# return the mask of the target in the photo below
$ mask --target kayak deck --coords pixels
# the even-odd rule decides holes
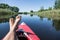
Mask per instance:
[[[23,22],[23,24],[22,22],[19,26],[18,24],[18,30],[21,29],[22,29],[26,32],[33,33],[31,35],[27,35],[33,40],[40,40],[40,38],[32,31],[28,25]]]

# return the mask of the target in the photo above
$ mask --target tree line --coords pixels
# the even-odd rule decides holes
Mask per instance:
[[[55,2],[53,8],[51,7],[47,8],[49,9],[44,9],[43,5],[40,10],[39,11],[39,12],[42,11],[40,12],[45,11],[55,9],[60,9],[60,0],[55,0]]]
[[[19,12],[19,8],[15,6],[12,6],[14,7],[7,5],[9,4],[1,3],[0,4],[0,8],[3,9],[8,9],[15,12]]]

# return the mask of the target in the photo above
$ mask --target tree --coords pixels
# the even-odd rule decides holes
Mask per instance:
[[[32,13],[33,13],[33,10],[29,11]]]
[[[15,7],[10,7],[10,11],[11,10],[15,12],[18,12],[19,10],[19,8],[14,6]]]
[[[48,10],[52,10],[52,6],[51,8],[50,6]]]
[[[14,6],[12,7],[7,4],[1,3],[0,6],[0,8],[4,9],[8,9],[12,11],[17,12],[19,11],[19,8]]]
[[[7,4],[2,3],[0,4],[0,8],[6,9],[4,8],[9,8],[9,5]]]
[[[60,0],[56,0],[55,3],[54,9],[55,8],[56,9],[60,9]]]
[[[42,11],[40,12],[44,11],[44,8],[43,5],[39,11]]]

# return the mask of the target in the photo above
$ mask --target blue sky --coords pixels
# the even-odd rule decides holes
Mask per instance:
[[[11,6],[15,6],[19,8],[21,13],[21,11],[24,12],[28,11],[29,12],[31,10],[38,11],[43,5],[46,10],[48,7],[53,7],[54,5],[55,0],[0,0],[0,3],[5,3],[10,5]]]

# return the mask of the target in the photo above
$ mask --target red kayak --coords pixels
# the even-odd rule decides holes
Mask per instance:
[[[16,31],[20,30],[24,30],[24,31],[25,36],[29,39],[27,40],[40,40],[40,39],[31,29],[26,23],[22,22],[18,27],[18,29]],[[20,36],[21,36],[21,35],[20,34]],[[21,31],[20,31],[20,32],[21,32]],[[23,32],[22,32],[22,33],[23,33]]]

